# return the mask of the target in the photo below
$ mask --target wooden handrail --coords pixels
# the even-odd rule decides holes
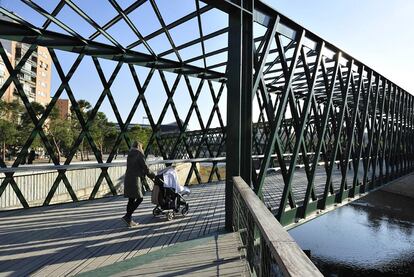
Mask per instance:
[[[272,256],[282,272],[284,276],[323,276],[312,262],[304,253],[295,241],[276,219],[272,213],[268,210],[264,204],[244,181],[241,177],[233,177],[234,189],[236,189],[240,195],[252,218]]]

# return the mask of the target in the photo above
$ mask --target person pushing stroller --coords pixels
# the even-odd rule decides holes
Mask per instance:
[[[149,169],[146,163],[142,145],[139,141],[134,141],[130,150],[127,157],[127,167],[125,175],[124,184],[124,197],[128,199],[128,203],[126,209],[126,214],[121,218],[126,223],[128,227],[134,227],[139,224],[132,219],[132,215],[141,203],[143,200],[143,181],[146,175],[151,179],[155,179],[155,174]]]
[[[152,203],[157,206],[153,209],[153,215],[156,216],[163,214],[166,214],[167,220],[172,220],[181,209],[181,213],[184,217],[188,213],[189,209],[189,204],[183,196],[190,194],[190,188],[182,186],[178,183],[178,177],[176,172],[174,166],[170,166],[166,168],[159,171],[158,172],[154,180],[154,187],[152,193]]]

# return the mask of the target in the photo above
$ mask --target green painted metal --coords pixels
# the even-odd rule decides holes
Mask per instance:
[[[148,264],[155,261],[165,258],[183,251],[190,250],[191,248],[217,240],[218,236],[225,233],[219,233],[200,238],[182,242],[177,243],[171,246],[166,247],[158,250],[153,251],[149,253],[132,258],[93,270],[79,274],[78,276],[82,277],[95,276],[113,276],[131,269],[135,268],[139,266]]]
[[[242,11],[237,12],[239,13],[229,14],[229,48],[233,50],[229,52],[228,57],[229,64],[228,69],[230,73],[227,83],[228,92],[228,96],[233,102],[227,101],[227,110],[231,109],[233,111],[227,115],[227,123],[226,172],[226,176],[240,176],[241,150],[241,135],[240,131],[241,125],[241,112],[242,70],[241,66],[243,61],[242,52],[243,39],[242,26]],[[234,186],[232,178],[226,178],[225,197],[225,207],[226,217],[225,226],[228,231],[233,230],[233,209],[233,186]]]
[[[129,146],[131,142],[128,131],[138,107],[143,107],[152,132],[145,154],[157,153],[165,159],[226,157],[226,227],[232,229],[232,176],[240,175],[264,201],[264,185],[268,186],[269,167],[278,167],[284,184],[282,196],[274,215],[285,225],[307,217],[317,211],[367,192],[414,169],[413,129],[414,123],[414,100],[412,96],[386,78],[317,35],[301,26],[259,0],[226,1],[214,0],[195,0],[194,10],[168,23],[163,16],[158,0],[137,0],[124,9],[118,0],[108,0],[116,14],[102,26],[71,0],[60,0],[53,10],[44,8],[40,3],[22,0],[26,6],[46,19],[41,26],[35,26],[19,16],[0,7],[0,12],[14,21],[0,20],[0,38],[33,44],[14,68],[8,61],[4,48],[0,46],[0,53],[10,75],[0,90],[0,97],[12,83],[35,126],[12,167],[18,167],[35,138],[39,135],[55,165],[60,164],[42,128],[58,99],[66,91],[73,108],[73,114],[80,124],[81,130],[65,162],[69,165],[83,140],[89,144],[98,163],[112,163],[122,141]],[[47,46],[61,83],[42,116],[37,118],[17,76],[37,45]],[[84,119],[69,82],[84,59],[91,59],[104,89],[88,117]],[[103,160],[89,129],[103,103],[107,98],[120,130],[108,158]],[[127,67],[135,85],[131,111],[124,121],[116,103],[112,86],[122,66]],[[130,15],[145,4],[152,10],[160,27],[145,35]],[[59,16],[64,8],[70,9],[94,29],[90,37],[82,37],[79,32]],[[154,79],[158,80],[165,99],[158,118],[147,100],[150,95],[149,88]],[[228,18],[228,25],[206,33],[202,17],[212,11],[224,13]],[[74,202],[78,200],[64,171],[60,170],[43,204],[48,206],[62,181]],[[177,43],[172,34],[175,28],[192,21],[197,35],[183,43]],[[122,45],[110,31],[118,22],[123,22],[136,38],[127,45]],[[29,206],[13,177],[13,173],[6,173],[6,177],[0,186],[0,197],[10,184],[24,207]],[[89,199],[95,198],[102,183],[107,183],[112,193],[117,194],[107,168],[103,168]],[[55,50],[61,50],[77,54],[77,58],[65,75]],[[305,194],[299,197],[295,192],[295,178],[299,172],[298,165],[302,165],[307,184]],[[178,129],[173,133],[164,133],[161,128],[170,110]],[[206,45],[210,39],[217,39],[227,34],[228,45],[210,51]],[[205,181],[196,163],[192,161],[186,184],[195,176],[198,183]],[[158,53],[151,45],[151,40],[163,37],[170,47]],[[213,161],[207,181],[222,180],[217,161]],[[116,66],[109,78],[105,76],[101,60],[111,60]],[[212,105],[205,118],[202,114],[202,93],[210,97]],[[182,93],[186,93],[189,100],[188,108],[183,114],[177,104]],[[193,57],[185,57],[181,51],[198,45],[202,52]],[[146,67],[150,70],[144,79],[137,73],[137,67]],[[53,23],[67,33],[51,32],[48,27]],[[201,129],[189,131],[190,122],[194,119]],[[227,57],[210,64],[208,59],[227,54]],[[226,118],[219,106],[227,98]],[[95,41],[100,36],[105,37],[111,45]],[[260,35],[254,32],[256,26],[263,30]],[[0,160],[0,168],[7,168],[6,164]],[[140,45],[145,53],[136,50]],[[212,128],[215,117],[218,124]]]

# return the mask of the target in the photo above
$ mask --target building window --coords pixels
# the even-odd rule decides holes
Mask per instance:
[[[41,82],[41,86],[44,88],[47,88],[47,84],[45,82]]]
[[[16,59],[17,59],[21,57],[21,48],[16,48],[15,52],[16,51],[15,55],[16,57]]]
[[[31,88],[29,84],[25,83],[24,82],[23,87],[24,91],[26,92],[30,92],[30,88]]]

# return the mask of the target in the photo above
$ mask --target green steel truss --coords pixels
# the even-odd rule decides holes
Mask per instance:
[[[0,19],[0,38],[33,44],[16,67],[9,63],[4,48],[0,46],[0,53],[10,75],[0,91],[1,97],[12,81],[35,126],[21,153],[26,151],[38,135],[49,153],[55,152],[43,129],[46,119],[64,90],[66,91],[82,129],[64,164],[70,164],[83,139],[89,143],[98,163],[111,163],[122,140],[129,144],[128,127],[138,107],[143,106],[153,133],[146,154],[158,153],[165,159],[226,157],[226,226],[230,229],[232,222],[232,176],[240,175],[261,198],[269,167],[279,167],[284,183],[283,193],[276,216],[282,224],[289,224],[314,212],[371,190],[413,170],[413,97],[388,79],[310,31],[304,28],[260,1],[244,0],[195,0],[193,10],[177,19],[166,22],[156,0],[138,0],[125,8],[115,0],[107,1],[117,14],[105,23],[98,25],[95,15],[84,12],[79,1],[60,0],[53,9],[47,9],[34,1],[22,0],[23,4],[44,18],[43,24],[37,26],[0,6],[0,12],[10,20]],[[36,45],[47,46],[61,82],[45,112],[40,118],[36,117],[17,76]],[[69,82],[82,60],[91,58],[104,88],[88,118],[83,118]],[[103,161],[89,129],[104,99],[109,100],[120,129],[116,142],[108,158]],[[126,120],[122,119],[110,88],[123,65],[127,65],[135,84],[136,99]],[[146,5],[155,14],[160,27],[146,35],[129,16]],[[154,116],[148,101],[148,87],[154,76],[158,76],[166,98],[158,117]],[[58,17],[63,9],[70,9],[94,30],[87,38]],[[294,194],[294,180],[298,164],[304,165],[307,184],[305,198],[300,201]],[[124,46],[109,30],[122,21],[136,37],[136,41]],[[185,116],[180,118],[176,95],[179,82],[184,82],[191,103]],[[212,12],[224,14],[228,20],[226,26],[205,32],[204,16]],[[197,37],[183,43],[174,41],[173,30],[191,21]],[[63,182],[75,202],[77,198],[63,170],[59,170],[59,174],[44,204],[49,204],[59,184]],[[56,53],[58,49],[79,55],[66,75]],[[207,87],[213,103],[210,113],[204,119],[200,111],[200,92]],[[6,173],[6,177],[0,186],[0,197],[8,184],[14,189],[24,207],[28,205],[13,177],[13,173]],[[167,110],[171,110],[179,131],[165,134],[160,130]],[[106,168],[102,168],[102,172],[90,197],[94,198],[104,179],[115,195],[115,188]],[[206,45],[211,39],[228,37],[228,46],[208,51]],[[321,168],[325,178],[323,193],[315,193],[315,178]],[[117,64],[109,78],[103,73],[101,60],[110,60]],[[168,50],[158,51],[151,46],[152,40],[161,37],[168,46]],[[192,46],[200,46],[201,54],[191,57],[183,57],[184,52]],[[218,170],[217,162],[213,162],[209,180],[222,179]],[[145,79],[139,77],[136,70],[137,66],[149,68],[149,73]],[[188,126],[193,115],[201,129],[188,132]],[[338,165],[341,178],[340,186],[334,186],[332,179]],[[187,180],[194,174],[202,182],[194,161]],[[220,111],[220,101],[227,98],[227,112]],[[22,157],[22,153],[11,167],[19,167]],[[48,28],[53,25],[59,27],[62,32],[55,32]],[[166,73],[174,75],[173,82],[167,80]],[[194,86],[190,78],[198,78],[198,86]],[[59,165],[57,158],[51,154],[54,164]],[[96,41],[103,36],[108,43]],[[214,117],[219,124],[212,127]],[[207,62],[215,57],[215,64]],[[2,160],[1,167],[7,168]],[[347,177],[351,171],[352,178]]]

